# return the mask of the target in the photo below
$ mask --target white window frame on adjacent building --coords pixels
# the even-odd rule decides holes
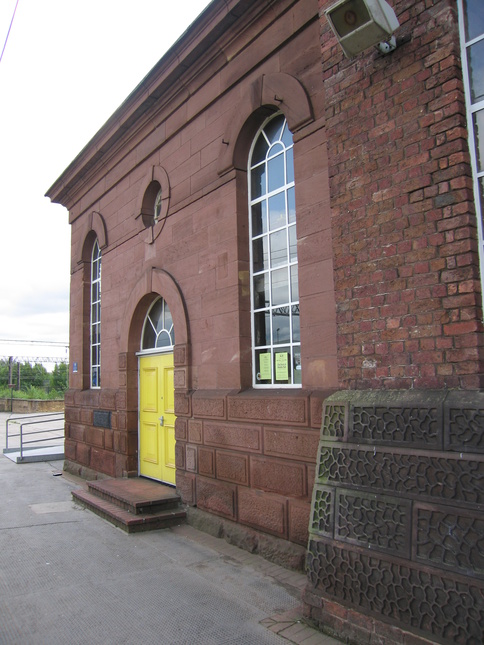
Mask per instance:
[[[483,220],[484,210],[484,8],[481,0],[458,0],[462,69],[465,92],[468,126],[468,137],[472,168],[479,243],[479,247],[481,282],[484,291],[484,224]],[[478,94],[477,80],[481,86]],[[475,20],[477,14],[480,20]]]
[[[100,388],[101,384],[101,252],[97,238],[93,246],[91,261],[91,279],[90,302],[90,379],[91,389]]]
[[[248,168],[251,310],[252,358],[253,386],[257,388],[301,387],[301,359],[299,313],[299,299],[293,149],[292,136],[283,113],[278,113],[265,121],[255,136],[250,150]]]

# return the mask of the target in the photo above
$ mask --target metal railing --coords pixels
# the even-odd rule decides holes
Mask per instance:
[[[10,452],[14,450],[20,450],[20,460],[23,460],[23,452],[32,448],[27,447],[36,444],[36,447],[49,447],[61,445],[64,441],[64,412],[58,413],[48,413],[10,417],[6,422],[6,445],[4,453]],[[10,423],[20,427],[19,432],[15,433],[11,432]],[[12,448],[9,444],[11,444],[13,439],[18,439],[18,445]],[[29,438],[37,435],[45,435],[41,438]],[[30,426],[36,426],[36,429],[29,430]]]

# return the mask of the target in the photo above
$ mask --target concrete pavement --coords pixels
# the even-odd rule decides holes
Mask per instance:
[[[62,461],[15,464],[2,455],[0,461],[0,645],[70,644],[77,645],[159,643],[163,645],[285,645],[292,643],[308,645],[332,645],[339,642],[307,626],[302,619],[300,599],[306,576],[284,569],[186,525],[145,533],[129,535],[74,503],[70,492],[81,483],[62,472]],[[4,446],[5,413],[0,413],[0,440]]]

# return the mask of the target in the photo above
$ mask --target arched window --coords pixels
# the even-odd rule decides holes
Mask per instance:
[[[158,298],[151,307],[147,315],[144,323],[142,335],[141,350],[160,349],[170,350],[175,344],[174,328],[172,316],[168,306],[163,298]]]
[[[292,135],[283,114],[278,114],[265,122],[255,137],[249,158],[249,225],[250,229],[252,350],[253,386],[292,386],[301,384],[301,367],[298,276],[293,150]]]
[[[90,309],[91,313],[90,322],[90,345],[91,367],[91,388],[99,388],[101,384],[101,282],[101,253],[97,238],[93,247],[91,259],[91,286]]]

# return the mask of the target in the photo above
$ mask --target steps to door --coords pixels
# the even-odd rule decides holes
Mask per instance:
[[[173,488],[160,483],[140,478],[133,479],[112,479],[87,482],[87,490],[81,489],[71,492],[74,500],[93,512],[129,533],[167,528],[184,522],[186,518],[186,511],[182,508],[180,497]]]

